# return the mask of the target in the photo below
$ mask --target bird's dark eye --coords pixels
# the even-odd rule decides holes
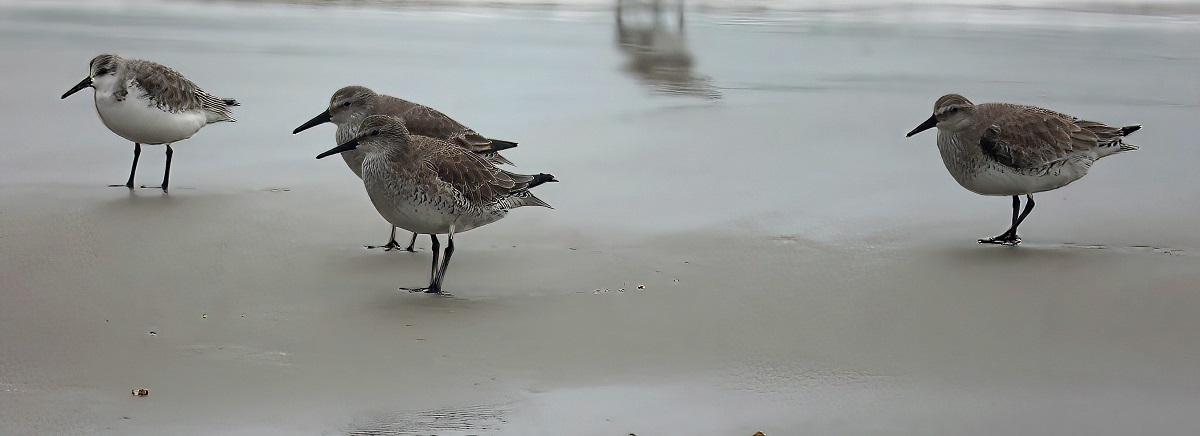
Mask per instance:
[[[378,130],[373,130],[371,133],[372,136],[378,136],[380,133],[380,131]]]
[[[348,101],[347,101],[342,104],[343,107],[348,107],[352,104]]]
[[[960,109],[957,107],[952,107],[948,109],[949,114],[950,113],[954,113],[958,111]]]
[[[107,69],[101,69],[96,72],[97,77],[98,76],[105,75],[109,73],[109,70]]]

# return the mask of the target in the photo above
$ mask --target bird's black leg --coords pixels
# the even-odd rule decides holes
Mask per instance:
[[[429,286],[420,288],[399,288],[402,290],[406,290],[412,292],[438,292],[435,290],[435,286],[438,276],[438,262],[440,251],[440,244],[435,234],[430,234],[431,240],[431,250],[433,253],[433,257],[431,267],[430,282]]]
[[[134,156],[131,170],[127,183],[122,185],[118,184],[108,185],[111,187],[119,187],[123,186],[133,190],[133,184],[137,166],[141,151],[140,143],[135,143]]]
[[[168,189],[169,178],[173,153],[173,149],[169,143],[166,147],[166,162],[164,176],[161,188],[166,193]]]
[[[415,252],[415,244],[418,234],[414,232],[411,237],[409,246],[405,249],[406,251],[411,252]]]
[[[431,267],[430,284],[431,287],[433,285],[437,277],[437,272],[440,249],[440,243],[435,234],[430,234],[431,242],[431,247],[433,255]]]
[[[167,192],[168,188],[169,178],[173,154],[173,150],[169,144],[166,147],[166,165],[162,184],[158,188],[162,189],[164,193]],[[142,188],[146,188],[148,187],[143,185]]]
[[[1017,228],[1021,222],[1025,219],[1033,208],[1034,204],[1031,194],[1027,194],[1027,202],[1024,210],[1018,215],[1018,210],[1020,210],[1020,205],[1019,196],[1013,195],[1013,215],[1011,227],[1001,235],[991,238],[978,240],[979,243],[986,243],[1013,246],[1020,244],[1021,240],[1017,234]]]
[[[1015,228],[1017,224],[1019,209],[1020,211],[1020,203],[1019,196],[1015,195],[1012,196],[1013,204],[1012,219],[1010,225],[1012,226],[1009,228]]]
[[[430,293],[443,293],[441,290],[443,280],[454,249],[453,235],[455,235],[452,228],[448,235],[448,246],[447,246],[440,270],[438,272],[435,282],[431,285],[430,289],[425,292]]]
[[[1017,228],[1026,218],[1029,215],[1035,204],[1032,198],[1032,194],[1027,194],[1026,199],[1026,204],[1024,209],[1016,221],[1013,225],[1011,232],[1013,237],[1019,244],[1020,240],[1017,236]]]

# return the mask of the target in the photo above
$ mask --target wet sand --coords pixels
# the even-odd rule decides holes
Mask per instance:
[[[978,28],[915,12],[906,22],[856,18],[846,13],[745,15],[689,14],[683,35],[668,17],[656,28],[630,17],[619,30],[610,11],[455,9],[434,11],[169,3],[140,7],[7,5],[0,9],[0,51],[21,67],[5,71],[0,87],[5,135],[0,183],[0,434],[50,434],[753,435],[974,434],[1187,435],[1200,426],[1200,184],[1194,122],[1200,115],[1200,48],[1194,18],[966,9]],[[332,125],[291,136],[291,130],[322,110],[333,90],[352,82],[429,104],[488,135],[522,143],[508,155],[522,171],[551,171],[563,182],[537,188],[555,210],[520,208],[498,223],[462,234],[445,283],[452,298],[409,294],[395,289],[427,281],[428,240],[417,254],[364,250],[362,244],[384,242],[387,229],[344,164],[312,159],[332,145]],[[1040,195],[1017,248],[979,246],[974,239],[1000,233],[1008,221],[1008,199],[973,195],[952,182],[929,136],[903,137],[945,92],[960,92],[978,102],[1000,100],[1037,104],[1105,122],[1146,126],[1130,139],[1143,150],[1105,159],[1072,186]],[[131,146],[102,127],[86,93],[58,100],[85,72],[88,58],[109,50],[173,65],[210,92],[240,99],[239,123],[211,125],[176,147],[170,192],[105,188],[126,178]],[[162,147],[147,146],[141,158],[138,183],[156,184],[162,173]]]

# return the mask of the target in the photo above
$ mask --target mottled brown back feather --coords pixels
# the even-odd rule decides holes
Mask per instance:
[[[376,104],[375,113],[400,116],[404,118],[406,126],[412,134],[443,139],[475,152],[485,152],[492,151],[490,140],[439,111],[430,107],[387,95],[379,95]]]
[[[205,91],[176,71],[163,65],[150,61],[131,59],[126,62],[134,85],[145,91],[147,96],[158,107],[172,112],[176,112],[200,109],[208,113],[210,122],[221,121],[235,121],[229,109],[230,106],[238,105],[237,101],[223,99]]]
[[[977,105],[978,114],[984,128],[981,137],[980,146],[986,154],[1004,165],[1016,168],[1033,168],[1042,167],[1101,146],[1118,143],[1122,135],[1120,129],[1097,122],[1089,121],[1038,107],[997,103]]]
[[[472,202],[481,204],[493,202],[527,189],[534,176],[513,173],[499,168],[487,161],[486,157],[441,140],[422,136],[410,136],[410,153],[407,158],[422,162],[426,171],[430,172],[420,179],[439,180],[448,184]]]

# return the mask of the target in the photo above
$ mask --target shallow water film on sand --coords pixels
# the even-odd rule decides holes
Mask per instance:
[[[715,1],[385,2],[103,1],[0,2],[2,149],[0,179],[0,434],[711,435],[1061,435],[1196,434],[1200,401],[1200,158],[1200,6],[1195,2],[949,2]],[[554,209],[519,207],[497,222],[457,234],[442,296],[400,291],[430,282],[431,240],[419,236],[415,251],[364,249],[385,242],[390,225],[340,157],[312,158],[336,146],[334,123],[291,132],[329,107],[331,94],[351,84],[433,107],[486,137],[519,143],[501,152],[516,174],[552,173],[559,180],[530,189]],[[1143,125],[1126,139],[1141,150],[1106,157],[1068,186],[1034,194],[1038,206],[1021,225],[1017,247],[978,244],[1011,224],[1011,197],[977,195],[959,185],[943,163],[935,129],[906,138],[952,92],[972,101],[1030,104],[1114,126]],[[59,98],[93,70],[87,62],[103,52],[166,64],[216,96],[237,99],[236,123],[216,123],[173,145],[169,192],[155,188],[165,171],[164,145],[142,144],[135,188],[125,188],[133,144],[105,126],[90,88]]]

